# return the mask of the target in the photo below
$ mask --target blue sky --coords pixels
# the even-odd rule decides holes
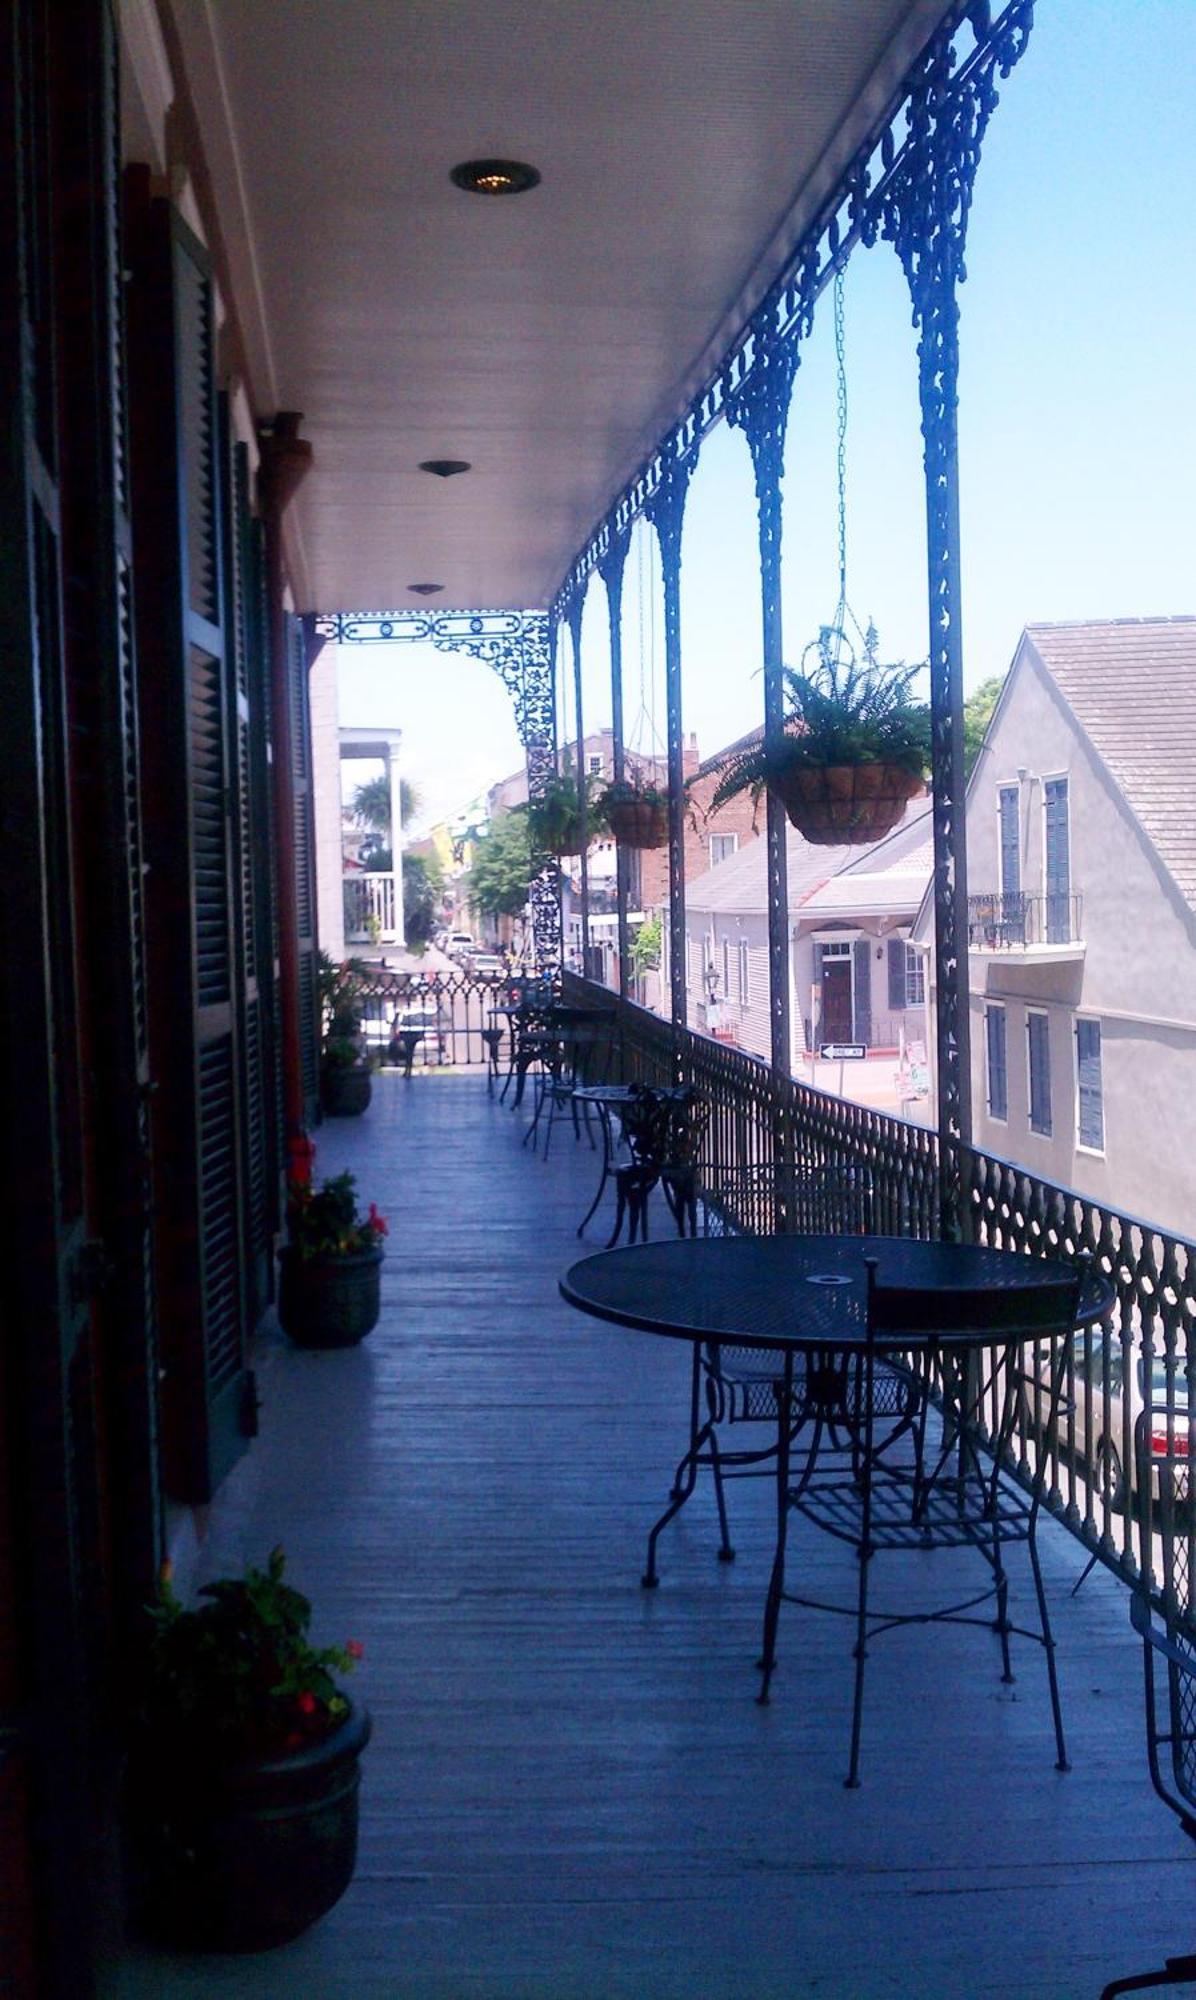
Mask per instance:
[[[979,165],[961,304],[960,452],[966,681],[969,687],[1009,664],[1023,624],[1038,621],[1196,612],[1196,0],[1038,0],[1030,49],[1003,88]],[[915,344],[904,277],[890,247],[853,255],[846,282],[848,396],[848,596],[861,622],[876,618],[885,658],[921,659],[926,653],[925,545]],[[705,756],[761,719],[759,611],[753,490],[745,441],[721,427],[707,439],[690,489],[683,553],[685,720]],[[505,694],[483,667],[406,648],[387,658],[342,652],[342,720],[407,729],[410,771],[437,813],[520,761]],[[831,617],[837,592],[833,341],[828,293],[798,371],[786,454],[783,606],[788,659]],[[661,613],[638,599],[659,592],[659,567],[649,536],[630,562],[623,608],[627,737],[646,750],[665,735]],[[597,583],[587,597],[582,649],[586,724],[610,720],[605,594]]]

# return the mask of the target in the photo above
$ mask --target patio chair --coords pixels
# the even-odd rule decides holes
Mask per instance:
[[[777,1425],[783,1366],[775,1349],[695,1344],[691,1384],[689,1441],[670,1486],[670,1504],[650,1531],[643,1587],[654,1588],[658,1581],[656,1546],[663,1529],[692,1495],[700,1469],[708,1467],[713,1478],[720,1533],[718,1560],[730,1564],[736,1553],[730,1538],[724,1481],[730,1478],[773,1477],[778,1446]],[[745,1235],[875,1233],[875,1205],[871,1175],[861,1166],[844,1163],[808,1170],[759,1164],[712,1175],[700,1195],[701,1234],[708,1237]],[[892,1418],[894,1425],[907,1423],[915,1406],[910,1383],[895,1367],[878,1367],[872,1387],[878,1414]],[[799,1361],[789,1435],[790,1449],[812,1417]],[[745,1426],[766,1429],[766,1436],[749,1444],[724,1442],[728,1434]],[[844,1433],[845,1443],[858,1427],[853,1420]],[[825,1441],[835,1450],[838,1435]]]
[[[1023,1397],[1022,1343],[1052,1342],[1056,1404],[1066,1351],[1079,1314],[1084,1271],[1034,1287],[986,1290],[983,1300],[983,1344],[976,1337],[976,1294],[915,1291],[878,1282],[875,1260],[868,1260],[867,1337],[857,1361],[843,1364],[845,1381],[858,1369],[858,1400],[849,1409],[840,1389],[831,1412],[819,1411],[815,1422],[859,1423],[848,1468],[823,1474],[813,1449],[789,1496],[791,1508],[854,1550],[859,1573],[855,1604],[831,1603],[786,1590],[775,1571],[766,1614],[760,1699],[767,1702],[780,1601],[851,1614],[855,1628],[854,1682],[848,1788],[858,1786],[865,1671],[871,1643],[883,1633],[907,1624],[955,1623],[993,1629],[999,1638],[1003,1682],[1013,1682],[1009,1640],[1016,1634],[1041,1644],[1046,1658],[1058,1770],[1068,1767],[1051,1625],[1035,1537],[1050,1446],[1038,1455],[1037,1475],[1028,1494],[1003,1464]],[[984,1587],[932,1609],[876,1608],[870,1604],[871,1568],[877,1556],[895,1554],[964,1548],[976,1550],[990,1571]],[[911,1374],[922,1408],[909,1426],[879,1429],[874,1384],[895,1335],[962,1336],[972,1330],[971,1344],[935,1343]],[[1037,1602],[1038,1630],[1010,1623],[1004,1551],[1016,1542],[1027,1546]],[[942,1435],[936,1448],[926,1435],[925,1418],[932,1393],[942,1412]]]
[[[1188,1420],[1186,1410],[1174,1415],[1158,1410],[1146,1413],[1139,1416],[1134,1434],[1138,1468],[1139,1522],[1142,1539],[1139,1581],[1130,1599],[1131,1620],[1143,1643],[1147,1749],[1153,1788],[1179,1819],[1185,1833],[1196,1841],[1196,1644],[1189,1621],[1181,1621],[1177,1607],[1189,1599],[1177,1573],[1177,1551],[1185,1550],[1187,1523],[1181,1522],[1177,1541],[1175,1509],[1188,1503]],[[1162,1985],[1196,1984],[1196,1953],[1168,1957],[1162,1967],[1116,1979],[1102,1990],[1101,2000]],[[1163,1587],[1160,1603],[1152,1601],[1153,1544],[1157,1534],[1163,1549]],[[1155,1477],[1158,1482],[1158,1512],[1148,1500]]]
[[[625,1157],[611,1168],[616,1190],[616,1216],[608,1248],[617,1243],[626,1219],[629,1243],[648,1240],[648,1203],[651,1192],[659,1183],[680,1236],[696,1233],[698,1157],[709,1117],[709,1102],[693,1087],[657,1091],[646,1085],[620,1114]]]

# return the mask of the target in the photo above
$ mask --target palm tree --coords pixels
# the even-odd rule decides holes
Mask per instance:
[[[391,798],[389,781],[384,773],[358,785],[353,797],[352,811],[359,824],[388,839],[391,834]],[[405,777],[399,781],[400,810],[403,826],[409,825],[421,809],[421,799],[416,789]]]

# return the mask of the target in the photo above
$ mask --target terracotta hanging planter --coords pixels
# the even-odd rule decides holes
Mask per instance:
[[[923,778],[902,765],[871,762],[848,766],[795,766],[769,774],[767,785],[780,798],[790,822],[812,845],[869,844],[883,837],[899,824],[909,800],[923,789]]]
[[[606,809],[610,830],[619,844],[640,850],[659,849],[667,845],[669,834],[668,803],[640,798],[608,801]]]

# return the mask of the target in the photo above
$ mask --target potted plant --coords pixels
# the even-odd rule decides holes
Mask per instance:
[[[388,1234],[387,1224],[372,1202],[364,1218],[357,1210],[355,1177],[347,1172],[328,1180],[316,1191],[309,1178],[291,1178],[287,1206],[289,1242],[280,1254],[279,1320],[294,1343],[306,1348],[331,1348],[357,1345],[376,1326],[380,1310],[380,1270],[384,1254],[381,1238]]]
[[[599,794],[596,803],[611,833],[620,844],[637,849],[659,849],[667,844],[669,832],[668,793],[629,769],[622,780],[611,783]]]
[[[319,957],[317,978],[322,1030],[320,1081],[321,1106],[327,1116],[358,1116],[367,1108],[371,1097],[371,1067],[363,1036],[362,1018],[367,968],[358,960],[348,960],[338,965],[322,952]]]
[[[205,1585],[194,1608],[186,1609],[174,1592],[168,1564],[164,1568],[137,1680],[127,1794],[134,1895],[143,1925],[162,1941],[189,1949],[260,1950],[292,1940],[336,1903],[352,1878],[357,1846],[359,1759],[371,1733],[369,1715],[349,1699],[335,1677],[350,1670],[363,1649],[355,1641],[319,1649],[308,1641],[311,1603],[284,1580],[284,1552],[275,1547],[264,1567]]]
[[[540,792],[526,806],[530,849],[533,854],[562,856],[579,853],[582,843],[581,820],[576,776],[567,771],[549,776]],[[594,775],[586,778],[586,834],[588,839],[608,830],[601,808],[598,788]]]
[[[875,841],[898,825],[909,799],[923,787],[930,754],[930,710],[911,699],[910,686],[922,667],[877,662],[875,628],[870,626],[861,660],[832,645],[832,628],[825,628],[803,660],[803,670],[783,669],[788,712],[780,737],[759,741],[727,758],[709,808],[712,813],[746,790],[756,804],[765,788],[777,793],[792,824],[813,844],[858,844]],[[806,666],[811,650],[817,657]]]

